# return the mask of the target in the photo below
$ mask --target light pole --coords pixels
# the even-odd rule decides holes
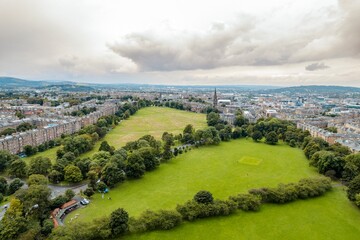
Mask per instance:
[[[34,205],[30,207],[28,211],[26,212],[25,217],[34,209],[36,209],[40,206],[38,204],[34,204]]]

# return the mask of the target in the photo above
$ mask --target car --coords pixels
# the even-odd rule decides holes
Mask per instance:
[[[83,205],[86,205],[90,203],[90,201],[84,198],[84,199],[79,202]]]

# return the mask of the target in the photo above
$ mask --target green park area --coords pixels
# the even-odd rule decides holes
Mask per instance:
[[[130,216],[137,216],[145,210],[175,209],[176,205],[191,199],[200,190],[209,190],[215,198],[225,199],[229,196],[247,192],[250,188],[270,187],[283,183],[295,182],[302,178],[319,176],[315,169],[309,167],[302,150],[282,144],[273,146],[262,143],[256,143],[249,139],[242,139],[229,142],[222,142],[220,146],[202,147],[183,154],[164,164],[154,171],[146,173],[141,179],[127,181],[112,189],[102,198],[101,194],[95,194],[91,200],[91,204],[70,214],[67,218],[67,224],[74,214],[80,214],[75,221],[90,221],[95,218],[108,215],[117,208],[123,208],[128,211]],[[357,239],[360,234],[360,228],[357,223],[360,219],[360,212],[346,197],[343,187],[339,184],[334,184],[334,190],[317,199],[302,200],[282,205],[265,204],[259,212],[253,213],[239,211],[231,216],[199,220],[191,223],[187,222],[169,231],[156,231],[129,235],[124,239]]]
[[[92,151],[81,155],[88,158],[98,151],[99,148],[102,141],[107,141],[112,146],[118,148],[125,145],[127,142],[136,140],[145,135],[149,134],[160,140],[162,135],[166,131],[175,134],[181,133],[187,124],[192,124],[196,130],[206,127],[206,114],[200,114],[168,108],[160,107],[149,107],[141,109],[127,120],[123,120],[118,126],[113,129],[101,140],[96,143]]]
[[[97,152],[102,141],[107,141],[112,146],[118,148],[126,144],[127,142],[136,140],[141,137],[148,134],[160,139],[164,131],[171,133],[177,134],[181,132],[187,124],[192,124],[197,129],[203,129],[206,125],[206,115],[183,111],[169,108],[159,107],[148,107],[139,110],[137,113],[126,120],[121,121],[118,125],[108,132],[108,133],[104,138],[99,140],[95,145],[92,151],[82,154],[81,157],[90,157]],[[56,151],[61,147],[55,147],[42,152],[40,152],[30,157],[25,158],[26,162],[32,158],[40,156],[50,158],[53,163],[56,161]]]

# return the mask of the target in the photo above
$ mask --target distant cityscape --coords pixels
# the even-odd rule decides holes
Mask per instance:
[[[195,112],[205,112],[208,107],[215,107],[219,110],[221,118],[231,124],[234,122],[236,112],[241,110],[250,123],[262,118],[272,117],[296,122],[298,128],[309,131],[312,136],[321,138],[332,144],[336,142],[348,147],[354,152],[360,152],[360,89],[339,87],[316,87],[278,88],[270,87],[260,88],[219,86],[221,87],[163,86],[150,85],[142,86],[136,85],[111,89],[101,86],[95,86],[90,90],[78,89],[71,83],[67,83],[67,91],[63,90],[58,86],[46,87],[31,86],[32,81],[24,81],[29,83],[26,87],[22,87],[10,92],[6,90],[0,92],[0,132],[3,133],[0,139],[0,150],[7,150],[15,154],[21,153],[26,145],[36,146],[57,138],[64,134],[71,134],[78,131],[84,126],[95,123],[100,117],[113,114],[121,104],[133,101],[125,98],[130,95],[141,99],[151,100],[163,104],[177,103],[182,104],[183,108]],[[35,127],[26,131],[10,131],[25,123],[28,123]],[[92,111],[80,111],[84,109],[92,109]]]

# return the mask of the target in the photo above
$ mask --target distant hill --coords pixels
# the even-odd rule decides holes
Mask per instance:
[[[76,85],[76,83],[67,81],[33,81],[16,78],[8,77],[0,77],[0,88],[7,89],[18,88],[22,87],[35,88],[48,86],[55,85]]]
[[[360,93],[360,88],[355,87],[335,86],[330,86],[314,85],[311,85],[307,86],[300,86],[288,87],[273,89],[269,89],[264,92],[269,93],[286,93],[284,92],[291,93]]]

